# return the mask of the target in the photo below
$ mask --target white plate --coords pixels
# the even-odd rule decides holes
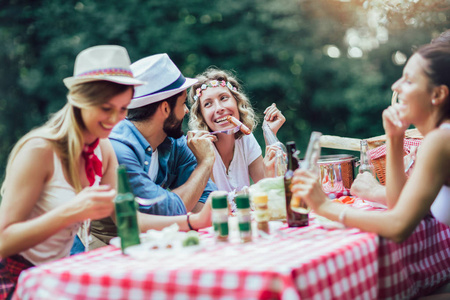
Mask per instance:
[[[161,257],[177,255],[190,255],[203,249],[203,247],[200,243],[199,245],[183,247],[181,244],[174,244],[169,248],[154,248],[155,245],[152,243],[146,242],[141,244],[128,247],[125,250],[125,254],[137,259],[149,259],[157,257]]]
[[[127,247],[124,252],[126,254],[138,259],[148,259],[154,257],[158,257],[176,254],[181,255],[187,254],[188,255],[201,250],[203,247],[201,240],[199,245],[195,245],[183,247],[182,242],[186,237],[187,232],[177,232],[171,234],[170,238],[165,238],[162,236],[152,236],[155,238],[150,240],[148,234],[142,232],[140,235],[141,244]],[[110,240],[110,245],[121,249],[121,241],[120,237],[116,237]]]

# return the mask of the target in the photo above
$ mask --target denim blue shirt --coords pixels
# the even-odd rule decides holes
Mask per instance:
[[[155,182],[151,180],[148,174],[153,151],[150,145],[131,121],[125,119],[115,126],[109,137],[118,159],[119,164],[126,164],[131,187],[135,195],[139,197],[149,199],[164,195],[166,199],[160,202],[150,206],[144,206],[140,205],[139,210],[144,213],[159,215],[177,215],[186,214],[186,208],[180,197],[176,194],[170,191],[182,185],[187,181],[197,165],[196,158],[188,147],[185,135],[179,139],[167,138],[158,146],[158,156],[159,164],[158,173]],[[210,178],[198,202],[204,203],[211,192],[218,189]]]

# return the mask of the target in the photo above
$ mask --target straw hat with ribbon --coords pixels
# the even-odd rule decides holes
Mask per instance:
[[[124,47],[115,45],[101,45],[88,48],[78,54],[75,61],[74,71],[74,75],[63,80],[65,85],[69,89],[74,85],[84,83],[103,80],[125,85],[131,85],[136,86],[145,84],[145,82],[139,80],[134,77],[130,67],[131,62],[126,49]]]
[[[147,82],[147,84],[135,88],[134,98],[133,99],[128,107],[131,109],[140,107],[166,99],[176,94],[185,90],[197,82],[197,79],[185,78],[175,64],[171,60],[168,55],[164,53],[165,54],[158,54],[146,57],[137,61],[131,65],[131,70],[137,79]]]

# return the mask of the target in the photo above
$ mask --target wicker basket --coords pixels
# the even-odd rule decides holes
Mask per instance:
[[[376,174],[380,183],[385,185],[386,171],[386,155],[374,157],[371,154],[371,161],[374,166]],[[409,149],[407,144],[414,144],[418,141],[423,139],[422,135],[418,131],[417,129],[410,129],[405,132],[405,138],[404,149]],[[383,136],[379,136],[367,139],[368,145],[370,150],[375,150],[380,148],[384,146],[386,142],[386,135],[381,135]],[[404,151],[405,156],[409,151]]]

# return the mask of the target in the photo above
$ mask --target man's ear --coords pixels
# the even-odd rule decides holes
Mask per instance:
[[[159,107],[160,110],[162,114],[166,117],[168,117],[170,115],[171,109],[167,101],[162,101],[162,102]]]

